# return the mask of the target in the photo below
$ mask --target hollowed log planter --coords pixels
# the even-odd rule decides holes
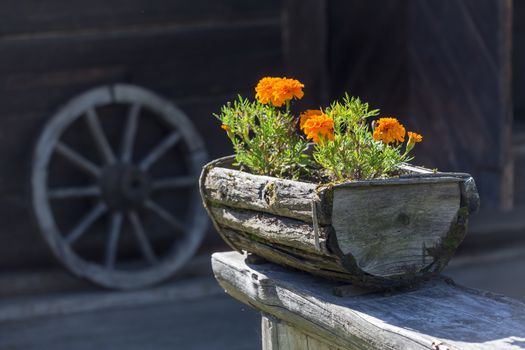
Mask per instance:
[[[322,185],[255,175],[235,169],[232,165],[233,156],[212,161],[204,167],[200,180],[200,189],[204,204],[216,228],[222,237],[232,248],[253,253],[275,263],[303,270],[315,275],[368,287],[387,288],[409,285],[431,277],[444,268],[465,236],[469,213],[478,209],[479,199],[474,181],[470,175],[457,173],[435,173],[427,169],[405,165],[401,169],[404,174],[395,178],[349,182],[335,185]]]

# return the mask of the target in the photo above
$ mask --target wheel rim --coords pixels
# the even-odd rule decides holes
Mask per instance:
[[[195,253],[207,229],[207,219],[201,205],[197,189],[198,175],[207,158],[203,142],[187,117],[172,104],[151,92],[139,87],[130,85],[115,85],[95,88],[72,100],[50,119],[38,140],[34,155],[31,181],[33,208],[41,232],[57,258],[76,274],[106,287],[126,289],[142,287],[156,283],[171,276]],[[112,145],[103,124],[99,109],[113,105],[123,106],[126,111],[123,121],[119,146]],[[148,236],[149,230],[144,224],[146,217],[154,217],[174,233],[172,246],[160,255]],[[152,119],[164,128],[165,135],[140,157],[133,152],[138,148],[141,123],[146,123],[146,118]],[[92,182],[79,185],[58,186],[49,184],[56,173],[55,159],[68,163],[74,170],[85,175]],[[81,150],[70,145],[65,139],[80,122],[86,123],[85,133],[90,136],[99,158],[99,163],[85,156]],[[132,268],[119,266],[119,245],[124,231],[133,237],[143,263]],[[153,176],[153,169],[175,150],[183,154],[184,173],[161,178]],[[103,260],[93,261],[77,252],[79,241],[90,235],[104,236]],[[66,228],[62,222],[67,218],[59,215],[55,207],[69,207],[73,201],[85,201],[89,208],[74,225]],[[167,208],[157,202],[155,196],[168,192],[176,200],[188,203],[184,222]],[[102,222],[108,225],[105,233],[95,227]]]

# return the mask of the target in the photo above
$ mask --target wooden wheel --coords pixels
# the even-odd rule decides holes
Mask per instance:
[[[133,85],[114,85],[95,88],[73,99],[49,120],[38,140],[34,153],[31,181],[32,205],[40,230],[56,257],[74,273],[103,286],[122,289],[139,288],[156,283],[170,276],[194,254],[205,234],[208,222],[201,204],[197,188],[200,169],[206,163],[207,155],[202,140],[184,113],[169,102],[149,91]]]

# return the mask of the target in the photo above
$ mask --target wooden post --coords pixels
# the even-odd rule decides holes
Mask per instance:
[[[288,350],[292,349],[303,350],[343,350],[342,348],[317,337],[311,334],[305,332],[294,326],[268,315],[263,314],[261,321],[262,345],[262,350]]]
[[[448,280],[441,278],[425,284],[414,290],[385,294],[345,286],[344,298],[334,295],[334,289],[340,289],[341,284],[268,263],[255,265],[247,264],[243,255],[235,252],[213,253],[212,264],[215,276],[220,284],[230,295],[262,312],[262,350],[390,349],[453,350],[515,349],[525,343],[525,304],[505,297],[461,287]]]

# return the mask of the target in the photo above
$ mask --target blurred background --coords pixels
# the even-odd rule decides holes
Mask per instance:
[[[466,286],[488,290],[525,300],[525,1],[514,0],[269,0],[261,2],[234,0],[143,0],[47,1],[23,0],[0,4],[0,222],[0,349],[169,349],[259,349],[259,315],[225,295],[214,282],[208,261],[212,251],[229,250],[203,217],[196,197],[199,166],[204,162],[233,152],[213,114],[239,94],[252,98],[256,82],[265,75],[296,77],[305,84],[305,98],[296,104],[297,110],[322,106],[348,92],[361,97],[384,115],[399,117],[407,127],[424,135],[425,141],[415,150],[415,163],[440,170],[472,173],[481,197],[481,212],[472,216],[468,236],[445,273]],[[127,134],[137,167],[115,166],[113,172],[103,171],[104,182],[90,185],[89,171],[100,163],[100,154],[111,160],[108,150],[126,149]],[[135,219],[111,214],[130,207],[138,213]],[[111,213],[97,207],[95,197],[112,202]],[[129,183],[129,193],[117,188],[124,177]],[[141,288],[128,291],[114,291],[132,286]],[[41,192],[49,191],[49,198],[42,199]]]

